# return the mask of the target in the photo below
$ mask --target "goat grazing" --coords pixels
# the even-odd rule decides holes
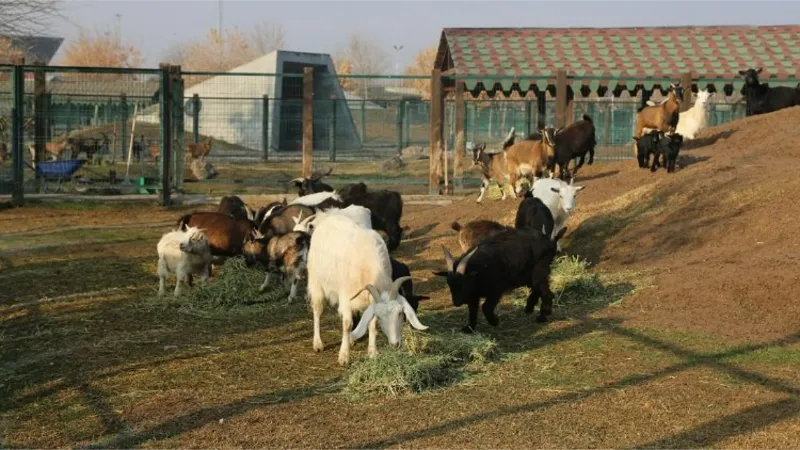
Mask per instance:
[[[247,267],[258,265],[266,270],[265,280],[259,288],[259,292],[263,292],[268,286],[270,282],[271,270],[277,269],[283,276],[285,284],[289,291],[288,301],[292,302],[296,295],[297,286],[302,277],[302,273],[306,266],[308,249],[310,245],[310,237],[307,233],[299,232],[292,232],[271,238],[259,237],[246,241],[243,250]]]
[[[236,196],[224,196],[221,200],[217,210],[218,212],[230,215],[236,219],[241,219],[253,221],[255,220],[255,215],[252,210],[248,207],[240,197]]]
[[[506,159],[505,150],[514,143],[515,133],[515,129],[512,127],[502,145],[502,151],[494,152],[486,152],[486,143],[479,144],[472,148],[473,156],[472,166],[477,166],[481,169],[482,181],[479,195],[476,202],[480,203],[492,179],[496,181],[500,188],[502,196],[501,200],[505,200],[506,196],[505,182],[507,177],[506,170]]]
[[[324,192],[331,192],[335,190],[331,187],[320,180],[331,173],[333,169],[330,167],[325,171],[315,171],[310,177],[304,178],[302,177],[291,180],[290,184],[296,188],[300,197],[315,193]]]
[[[464,227],[456,221],[451,224],[451,229],[457,232],[457,239],[463,253],[479,243],[483,240],[489,237],[510,229],[510,228],[490,220],[476,220],[467,223]]]
[[[800,105],[800,88],[787,86],[771,87],[766,83],[759,83],[758,75],[762,72],[762,67],[754,69],[740,70],[739,73],[745,80],[745,94],[748,107],[748,116],[773,112],[785,108]]]
[[[588,165],[592,165],[595,151],[596,141],[595,127],[590,117],[584,114],[582,120],[577,121],[564,128],[555,130],[552,135],[552,140],[554,148],[554,157],[548,168],[552,174],[558,164],[559,172],[559,177],[564,180],[574,176],[583,165],[587,153],[589,154]],[[570,175],[569,167],[569,163],[576,158],[580,158],[574,168],[574,174]]]
[[[532,175],[536,178],[541,178],[545,168],[552,167],[552,162],[555,156],[554,143],[554,133],[552,129],[541,130],[543,138],[539,140],[526,139],[515,143],[504,149],[506,162],[507,175],[515,197],[517,197],[519,192],[517,184],[517,180],[522,176],[528,176]]]
[[[551,239],[553,235],[554,223],[553,216],[548,207],[538,198],[534,197],[531,191],[527,191],[524,199],[519,205],[515,219],[515,229],[531,229],[537,231],[542,230],[545,236]]]
[[[163,235],[157,245],[158,258],[159,296],[164,295],[165,291],[165,284],[170,272],[175,272],[176,282],[174,296],[179,296],[181,292],[180,287],[182,281],[191,287],[193,275],[198,275],[202,281],[206,280],[210,271],[211,255],[208,239],[204,232],[196,227],[189,227],[183,230],[174,230]]]
[[[657,149],[658,143],[663,133],[656,130],[652,130],[641,136],[633,138],[636,143],[636,147],[638,150],[636,155],[638,162],[640,168],[647,168],[649,165],[650,156],[658,151]]]
[[[489,238],[456,260],[447,249],[443,247],[447,271],[434,273],[446,278],[454,306],[468,305],[469,310],[468,323],[461,331],[472,334],[476,328],[479,303],[481,298],[485,299],[481,308],[488,323],[495,327],[500,323],[494,311],[505,292],[523,286],[529,287],[530,291],[525,309],[526,314],[532,313],[538,300],[542,298],[542,303],[537,321],[544,322],[552,312],[553,294],[549,287],[551,265],[555,257],[558,240],[562,237],[566,229],[561,230],[552,241],[543,236],[544,230],[513,229]]]
[[[559,179],[540,179],[535,182],[531,191],[534,197],[539,198],[542,202],[549,210],[553,218],[554,224],[551,237],[554,239],[561,229],[565,227],[566,222],[570,214],[574,211],[577,193],[585,187],[583,186],[574,186],[574,178],[568,183]],[[560,243],[557,249],[560,253],[561,249]]]
[[[638,138],[642,136],[645,128],[663,132],[674,131],[679,122],[679,109],[683,93],[683,88],[679,83],[675,84],[671,84],[666,101],[660,104],[653,106],[646,106],[639,109],[636,116],[634,137]],[[634,146],[636,159],[638,159],[638,144]]]
[[[651,172],[655,172],[658,167],[662,166],[666,168],[668,173],[674,172],[677,159],[683,140],[682,135],[675,133],[660,136],[653,152],[654,156],[651,168],[650,167]],[[659,157],[660,157],[663,162],[659,163]]]
[[[347,216],[334,215],[329,217],[318,226],[311,238],[307,267],[308,275],[308,294],[313,312],[314,326],[313,349],[319,353],[324,347],[320,334],[320,322],[325,300],[337,307],[342,320],[342,339],[338,361],[342,365],[349,363],[350,341],[359,339],[369,329],[368,353],[372,358],[377,354],[376,341],[378,324],[392,346],[399,346],[402,338],[403,316],[416,329],[425,330],[407,299],[399,293],[399,288],[408,278],[402,277],[392,282],[390,259],[386,245],[376,231],[364,229]],[[353,311],[363,313],[357,327],[351,333]]]

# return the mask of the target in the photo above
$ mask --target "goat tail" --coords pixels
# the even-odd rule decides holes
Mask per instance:
[[[503,151],[512,145],[513,145],[515,136],[515,127],[512,127],[509,131],[509,132],[503,142],[502,145]]]
[[[454,231],[459,232],[463,227],[456,221],[451,224],[451,227]]]
[[[190,220],[191,220],[192,215],[191,213],[185,215],[180,218],[177,222],[178,229],[183,231],[187,227]]]
[[[586,114],[583,114],[583,120],[587,121],[591,123],[593,122],[590,116]]]

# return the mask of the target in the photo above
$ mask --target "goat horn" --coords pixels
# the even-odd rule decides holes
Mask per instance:
[[[408,276],[403,276],[394,281],[392,287],[391,294],[391,298],[393,299],[397,299],[400,287],[404,282],[412,279],[412,277]]]
[[[367,290],[371,295],[370,299],[370,303],[373,304],[377,302],[381,298],[379,292],[376,287],[372,284],[368,284],[365,286],[354,295],[350,298],[349,302],[353,300],[365,290]]]
[[[300,178],[296,178],[291,180],[289,183],[294,183],[298,182],[302,183],[303,179],[304,180],[301,176]]]
[[[313,214],[299,222],[298,224],[303,226],[306,227],[311,220],[315,218],[316,214]]]
[[[465,256],[463,257],[458,266],[456,270],[456,272],[462,275],[464,275],[465,274],[468,262],[477,250],[479,248],[477,247],[470,252]]]
[[[442,245],[442,249],[443,249],[446,261],[447,270],[451,272],[454,270],[454,259],[453,257],[447,249],[447,248]]]

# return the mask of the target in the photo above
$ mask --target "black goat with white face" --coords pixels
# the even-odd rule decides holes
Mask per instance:
[[[487,239],[456,260],[443,246],[448,271],[434,273],[446,277],[454,306],[469,305],[469,322],[461,331],[468,333],[473,332],[476,327],[479,303],[481,298],[485,299],[481,309],[489,324],[497,326],[499,321],[494,311],[504,293],[518,287],[527,286],[530,290],[525,309],[526,314],[531,314],[541,297],[542,303],[537,321],[544,322],[552,312],[553,294],[550,289],[549,284],[551,265],[556,255],[558,241],[567,230],[565,226],[552,241],[545,236],[545,230],[514,229],[503,232]]]
[[[300,197],[307,195],[320,192],[331,192],[335,190],[329,185],[320,181],[323,177],[327,176],[332,172],[332,168],[329,167],[327,170],[314,172],[310,177],[304,178],[303,177],[292,179],[289,183],[298,190],[298,194]]]

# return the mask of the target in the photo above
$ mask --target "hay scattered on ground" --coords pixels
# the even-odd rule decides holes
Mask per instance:
[[[278,274],[273,274],[269,288],[261,294],[258,290],[264,280],[265,272],[247,267],[242,257],[228,258],[219,270],[219,274],[205,283],[195,283],[194,287],[187,290],[185,294],[188,306],[205,309],[228,308],[239,306],[273,302],[288,299],[288,294]]]
[[[577,256],[563,256],[556,259],[551,274],[551,289],[556,297],[553,303],[557,306],[568,306],[594,304],[613,304],[621,301],[624,296],[629,295],[641,288],[648,286],[649,278],[635,272],[627,271],[612,273],[600,273],[592,270],[591,263]]]
[[[470,374],[479,370],[498,356],[496,341],[477,333],[471,335],[455,332],[441,335],[415,331],[406,329],[403,348],[396,350],[382,347],[375,358],[364,357],[353,362],[345,379],[344,394],[349,398],[355,400],[370,396],[393,396],[410,393],[419,393],[454,384]]]

